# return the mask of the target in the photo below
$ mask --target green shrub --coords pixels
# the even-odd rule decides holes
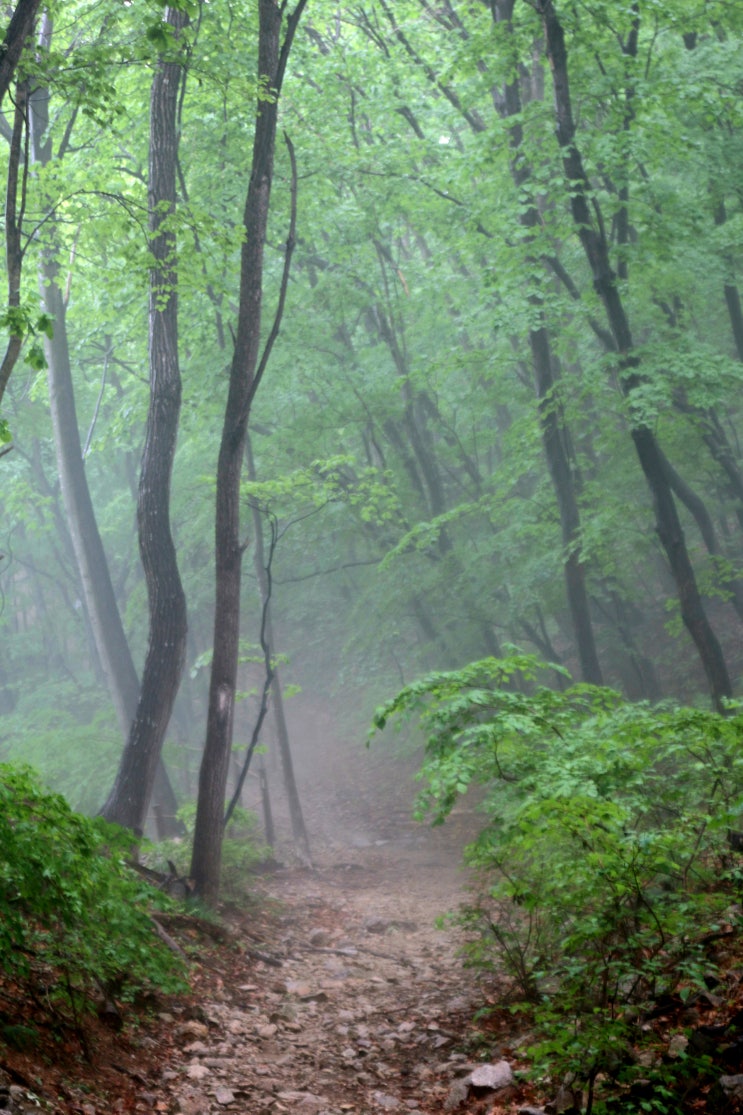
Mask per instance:
[[[478,932],[470,948],[470,962],[510,976],[513,996],[530,1015],[538,1037],[532,1052],[541,1071],[569,1073],[590,1085],[599,1072],[614,1074],[632,1035],[633,1018],[661,995],[689,996],[712,966],[704,939],[736,916],[730,906],[738,896],[738,870],[726,839],[728,827],[736,827],[743,803],[742,716],[726,717],[694,709],[629,703],[609,690],[579,684],[559,693],[537,683],[543,666],[525,656],[499,661],[488,659],[457,672],[433,674],[405,688],[376,714],[375,727],[381,729],[390,717],[415,716],[428,734],[419,809],[440,822],[473,783],[484,787],[484,827],[466,857],[482,874],[484,895],[465,912],[465,922]]]
[[[103,990],[125,997],[151,985],[167,991],[184,988],[183,965],[156,937],[148,910],[165,899],[135,875],[126,864],[132,853],[132,835],[117,827],[73,812],[63,797],[45,791],[29,769],[0,764],[0,967],[19,979],[43,976],[65,997],[82,1000]]]

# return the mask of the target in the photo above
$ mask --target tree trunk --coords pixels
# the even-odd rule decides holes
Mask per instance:
[[[107,819],[141,832],[152,793],[157,765],[176,696],[185,659],[187,631],[186,603],[170,528],[170,489],[181,402],[181,382],[178,357],[178,320],[175,234],[171,224],[176,202],[176,166],[178,142],[178,104],[182,70],[180,62],[160,60],[153,79],[150,112],[149,224],[155,265],[150,276],[149,323],[150,402],[138,494],[138,528],[140,552],[148,591],[150,623],[148,645],[137,709],[114,785],[102,813]],[[187,22],[183,12],[168,8],[165,17],[177,33]]]
[[[0,50],[0,105],[8,90],[18,64],[24,46],[32,33],[34,23],[40,4],[41,0],[18,0],[12,16],[8,25]]]
[[[296,849],[308,863],[311,858],[309,840],[297,787],[288,729],[284,712],[282,688],[279,670],[275,666],[271,689],[271,696],[284,784],[288,802],[293,836]],[[263,526],[260,510],[254,505],[252,509],[254,533],[254,562],[265,619],[265,637],[272,659],[275,652],[275,648],[268,580],[265,562]],[[254,482],[256,475],[249,433],[246,438],[246,459],[249,478]],[[267,777],[262,769],[261,778]]]
[[[306,0],[299,0],[288,20],[283,46],[279,46],[283,11],[273,0],[259,0],[258,95],[251,172],[243,220],[245,238],[242,249],[238,320],[217,472],[215,531],[216,592],[214,637],[205,746],[201,765],[191,873],[197,891],[204,901],[213,905],[218,898],[221,858],[225,791],[232,743],[239,635],[241,568],[244,546],[240,537],[240,482],[247,425],[253,398],[259,385],[258,362],[261,314],[264,246],[271,193],[279,95],[291,43]]]
[[[19,82],[16,91],[14,121],[9,146],[5,214],[5,236],[8,301],[7,306],[9,314],[21,307],[21,278],[24,252],[22,234],[23,196],[19,207],[18,200],[19,175],[22,162],[22,143],[27,124],[28,102],[28,82]],[[0,403],[19,356],[24,342],[24,330],[20,321],[9,329],[10,336],[0,367]]]
[[[54,217],[46,223],[46,243],[42,248],[39,267],[39,286],[41,299],[46,311],[54,318],[53,336],[44,341],[52,423],[60,485],[70,536],[95,643],[123,738],[127,739],[137,709],[139,682],[119,613],[105,552],[99,532],[86,477],[76,410],[66,325],[66,303],[58,281],[57,247],[54,234]],[[48,136],[48,89],[36,88],[29,98],[32,157],[42,167],[52,158],[51,140]],[[172,802],[173,794],[166,773],[162,767],[157,775],[159,788],[167,787],[166,802]],[[41,34],[47,46],[51,39],[51,21],[44,15]]]
[[[537,0],[536,8],[542,17],[547,51],[552,70],[558,140],[563,152],[563,165],[569,186],[571,210],[576,228],[593,276],[594,287],[603,302],[608,323],[616,346],[618,369],[624,393],[631,407],[634,392],[643,382],[628,320],[615,275],[611,267],[603,222],[596,226],[588,199],[589,185],[575,137],[564,32],[551,0]],[[714,704],[719,709],[724,708],[724,700],[733,694],[723,653],[704,610],[660,449],[652,429],[641,419],[635,418],[631,433],[636,452],[653,501],[657,531],[667,556],[676,586],[683,621],[695,644],[705,671]]]
[[[534,377],[539,404],[539,415],[542,443],[559,512],[563,549],[563,571],[568,604],[583,681],[599,685],[604,684],[595,641],[581,550],[581,524],[574,474],[566,442],[563,413],[558,394],[557,365],[545,319],[541,292],[532,285],[528,298],[537,323],[529,332]],[[505,85],[501,95],[495,97],[496,107],[503,119],[508,121],[511,152],[511,174],[518,193],[523,194],[531,177],[531,169],[522,151],[523,131],[521,123],[522,104],[518,75]],[[530,194],[529,206],[520,212],[520,222],[529,238],[542,225],[536,202]],[[496,22],[507,28],[510,36],[514,0],[493,2],[493,15]],[[527,261],[532,267],[537,260],[531,259]]]

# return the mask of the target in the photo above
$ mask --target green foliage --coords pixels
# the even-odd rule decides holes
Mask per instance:
[[[51,339],[53,335],[53,318],[45,312],[33,311],[28,305],[22,304],[18,306],[9,306],[0,316],[0,328],[6,330],[11,336],[22,340],[30,339],[31,343],[25,353],[25,362],[33,371],[40,371],[47,367],[41,339],[41,335]]]
[[[63,797],[47,792],[28,768],[4,765],[0,766],[0,964],[6,972],[20,978],[43,975],[59,990],[55,993],[72,1001],[73,1009],[101,989],[127,998],[142,988],[154,986],[171,992],[185,986],[182,965],[154,934],[148,910],[167,901],[140,879],[126,864],[132,853],[132,835],[99,819],[91,819],[72,811]]]
[[[97,688],[90,684],[75,684],[68,680],[40,682],[31,688],[21,687],[13,710],[3,714],[0,730],[0,761],[26,764],[36,770],[43,781],[64,795],[75,810],[92,814],[99,808],[109,788],[110,775],[121,749],[121,736],[113,715]]]
[[[414,715],[427,734],[420,808],[441,822],[471,785],[479,784],[486,824],[466,855],[483,880],[484,894],[464,913],[464,922],[477,933],[469,951],[470,963],[510,976],[518,1009],[530,1012],[538,1038],[531,1052],[540,1071],[573,1073],[584,1083],[621,1065],[625,1083],[641,1070],[625,1064],[637,1012],[661,995],[686,995],[703,986],[703,976],[715,966],[704,939],[729,924],[740,881],[726,838],[743,810],[742,715],[723,716],[690,708],[627,703],[613,691],[579,684],[559,693],[537,683],[544,666],[526,656],[481,661],[458,672],[433,674],[408,686],[376,713],[375,727],[381,730],[390,719]]]

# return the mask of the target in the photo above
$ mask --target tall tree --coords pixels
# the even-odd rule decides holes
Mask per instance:
[[[569,440],[560,394],[559,364],[554,352],[545,313],[543,288],[545,281],[532,278],[529,300],[533,315],[529,338],[537,394],[542,440],[559,512],[564,552],[564,573],[567,597],[583,679],[594,684],[603,683],[591,616],[582,553],[581,520],[574,470],[568,446]],[[511,172],[516,190],[523,199],[519,219],[529,246],[542,223],[537,200],[531,182],[531,166],[523,151],[522,102],[518,56],[516,50],[509,50],[512,76],[495,96],[495,103],[508,125],[512,152]],[[492,7],[495,22],[505,27],[509,41],[513,37],[512,16],[515,0],[493,0]],[[539,261],[530,250],[527,262],[529,273],[539,274]]]
[[[552,71],[558,142],[563,154],[563,165],[570,192],[570,205],[576,229],[592,274],[595,289],[602,301],[617,352],[617,370],[631,410],[633,399],[644,381],[617,275],[612,267],[605,231],[606,226],[596,203],[589,200],[591,192],[577,140],[573,116],[567,51],[563,26],[552,0],[537,0],[536,7],[542,18],[546,47]],[[675,581],[683,620],[695,644],[705,671],[713,701],[719,709],[733,693],[724,655],[704,608],[661,451],[655,433],[641,415],[632,421],[631,435],[640,464],[653,500],[657,530]]]
[[[53,333],[44,340],[51,414],[61,491],[78,569],[97,650],[124,739],[128,738],[138,705],[139,681],[120,615],[88,483],[77,415],[67,325],[68,292],[60,284],[59,246],[56,233],[57,215],[51,208],[39,260],[39,288],[43,306],[54,322]],[[38,167],[47,167],[53,159],[64,160],[71,143],[72,123],[68,124],[55,154],[49,124],[50,89],[38,85],[30,94],[30,125],[32,156]],[[172,817],[175,811],[175,799],[164,769],[160,767],[157,774],[159,794],[163,802],[162,817]],[[40,46],[47,52],[51,46],[53,27],[50,17],[45,12],[40,25]]]
[[[213,652],[210,681],[206,739],[201,765],[191,873],[198,892],[206,902],[215,903],[219,887],[225,795],[232,741],[238,658],[241,572],[244,544],[240,536],[240,484],[246,432],[251,407],[265,367],[267,352],[259,363],[264,250],[273,177],[279,99],[291,46],[306,0],[299,0],[287,20],[282,44],[281,35],[287,0],[280,5],[273,0],[259,0],[258,91],[250,178],[243,218],[245,240],[242,248],[238,316],[223,429],[218,460],[215,526],[216,595]]]
[[[138,495],[138,530],[140,551],[148,590],[150,623],[148,645],[137,708],[115,782],[102,812],[106,818],[141,832],[151,797],[162,746],[174,704],[185,659],[187,631],[186,602],[170,526],[170,489],[181,402],[181,380],[178,353],[177,245],[173,222],[176,204],[176,171],[178,147],[178,117],[183,69],[181,60],[160,58],[152,83],[150,110],[149,177],[149,215],[150,243],[154,264],[150,276],[149,333],[150,400]],[[166,8],[164,19],[177,35],[185,26],[188,17],[176,8]]]
[[[12,81],[24,47],[32,34],[35,20],[42,0],[18,0],[6,30],[0,49],[0,105]]]

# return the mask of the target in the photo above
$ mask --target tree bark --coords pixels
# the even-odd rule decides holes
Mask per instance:
[[[586,682],[601,685],[603,680],[594,634],[581,550],[581,522],[574,473],[566,442],[564,417],[560,403],[556,362],[546,322],[541,292],[533,287],[527,296],[537,324],[528,331],[539,410],[539,417],[543,448],[558,508],[563,548],[563,572],[567,598],[582,678]],[[518,192],[523,193],[531,177],[531,170],[522,150],[523,130],[521,123],[522,103],[518,76],[506,83],[500,96],[496,98],[496,107],[503,119],[509,122],[509,137],[511,149],[511,174]],[[528,237],[533,237],[541,222],[536,202],[530,194],[529,206],[520,212],[520,222]],[[495,22],[504,26],[510,36],[514,0],[494,0],[492,7]],[[528,262],[533,265],[537,262],[533,257]]]
[[[147,585],[150,623],[148,645],[137,708],[112,791],[103,809],[103,816],[137,832],[142,830],[152,794],[158,761],[174,704],[185,659],[187,631],[186,603],[170,526],[170,490],[181,403],[181,381],[178,356],[178,313],[175,233],[171,224],[176,205],[176,167],[178,143],[178,99],[183,72],[181,62],[160,60],[152,81],[150,112],[149,223],[154,266],[150,274],[149,331],[150,402],[138,493],[138,529],[140,553]],[[186,25],[186,15],[168,7],[165,18],[177,32]]]
[[[20,59],[23,48],[32,33],[34,22],[40,6],[41,0],[19,0],[8,25],[0,50],[0,105],[9,88]]]
[[[23,258],[22,230],[25,188],[21,183],[21,198],[19,206],[18,191],[21,167],[24,162],[22,151],[24,131],[27,135],[28,87],[27,82],[21,82],[17,85],[13,128],[10,139],[7,178],[5,213],[5,232],[8,310],[19,309],[21,302],[21,282]],[[11,327],[7,347],[0,366],[0,404],[24,343],[24,333],[19,322],[15,329]]]
[[[609,256],[603,221],[595,221],[588,199],[589,185],[575,137],[564,30],[551,0],[537,0],[536,7],[542,18],[547,52],[552,72],[558,140],[563,154],[563,164],[570,191],[570,205],[575,226],[593,276],[594,288],[601,299],[616,347],[618,368],[623,390],[631,411],[633,396],[642,381],[629,322]],[[683,621],[694,642],[706,674],[713,702],[721,711],[725,699],[732,695],[731,683],[721,647],[705,613],[658,442],[652,430],[642,418],[633,415],[631,435],[640,464],[653,500],[656,528],[674,577]]]
[[[275,666],[271,689],[271,697],[284,785],[288,803],[293,837],[296,849],[309,864],[311,858],[310,845],[296,782],[289,733],[284,712],[282,686],[278,667]],[[260,510],[254,505],[252,511],[254,535],[254,562],[265,619],[265,636],[271,657],[276,653],[264,549],[263,526]],[[246,458],[249,478],[254,481],[256,474],[249,433],[246,438]],[[266,777],[262,769],[262,780]]]
[[[250,178],[243,220],[245,239],[242,248],[238,321],[217,470],[215,533],[216,592],[214,638],[205,747],[201,762],[191,875],[202,900],[213,905],[218,898],[222,843],[224,802],[232,740],[239,637],[241,568],[244,545],[240,536],[240,480],[250,407],[261,379],[258,363],[261,315],[264,246],[271,194],[279,96],[291,43],[306,0],[299,0],[287,23],[283,46],[280,41],[283,10],[272,0],[259,0],[258,96]]]
[[[95,644],[122,735],[126,740],[137,709],[139,682],[117,605],[108,563],[101,539],[86,477],[76,410],[66,323],[66,302],[58,281],[59,269],[53,217],[46,224],[46,241],[41,250],[39,268],[39,287],[42,304],[54,320],[53,336],[44,341],[52,423],[60,485],[71,540]],[[51,139],[48,135],[48,90],[39,86],[29,97],[29,117],[32,159],[45,167],[52,157]],[[174,813],[174,795],[162,764],[158,769],[158,796],[163,795],[165,808]],[[49,17],[45,15],[40,33],[45,46],[51,41],[52,27]]]

